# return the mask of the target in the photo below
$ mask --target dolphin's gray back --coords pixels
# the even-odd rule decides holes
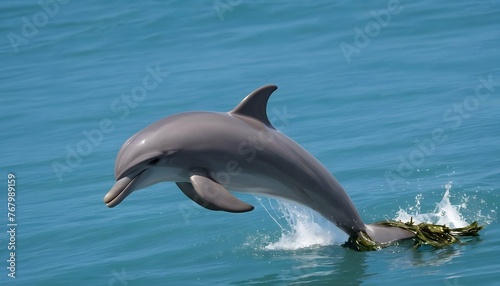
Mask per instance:
[[[317,211],[326,218],[334,223],[349,234],[364,230],[365,226],[357,210],[349,197],[340,184],[329,171],[313,156],[294,141],[282,133],[276,130],[268,128],[267,132],[272,133],[272,139],[264,145],[264,149],[258,152],[255,161],[259,161],[262,170],[266,172],[273,170],[272,177],[280,179],[285,182],[293,182],[287,197],[280,196],[285,199],[289,199],[294,195],[296,202],[303,204]],[[284,193],[280,190],[278,197]]]
[[[146,128],[152,129],[150,134],[163,134],[162,142],[172,139],[168,146],[178,146],[179,151],[176,157],[180,165],[185,158],[198,158],[200,167],[209,170],[224,170],[225,165],[239,172],[233,172],[229,171],[218,179],[218,173],[212,174],[213,179],[226,186],[229,190],[267,195],[294,201],[312,208],[350,234],[355,233],[365,228],[364,224],[352,202],[342,187],[328,170],[315,158],[308,152],[287,136],[273,128],[255,119],[228,113],[202,112],[188,112],[165,118],[171,122],[161,121]],[[251,176],[258,179],[245,180],[244,184],[239,185],[243,176]],[[161,127],[170,133],[162,133]]]

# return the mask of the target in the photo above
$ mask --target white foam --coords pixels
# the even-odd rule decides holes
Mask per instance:
[[[347,240],[347,235],[331,223],[316,212],[306,207],[286,201],[267,199],[267,208],[260,197],[256,197],[260,203],[269,215],[281,229],[281,235],[277,242],[268,242],[271,238],[267,235],[261,242],[264,246],[264,250],[294,250],[319,246],[336,245],[341,244]],[[464,212],[467,207],[468,197],[464,195],[460,198],[460,203],[456,205],[452,205],[450,201],[450,193],[452,186],[452,182],[445,184],[445,192],[440,202],[436,204],[434,211],[426,213],[421,213],[421,202],[424,197],[422,193],[415,197],[415,206],[410,207],[406,210],[400,209],[397,213],[394,219],[406,222],[410,221],[410,217],[416,223],[422,222],[443,225],[453,228],[463,227],[468,225],[461,212]],[[479,220],[489,217],[482,216],[480,210],[473,220]],[[251,239],[255,242],[255,238]]]
[[[411,208],[407,211],[400,209],[396,215],[395,220],[399,220],[406,222],[412,218],[415,223],[422,223],[420,222],[445,225],[451,228],[455,228],[464,227],[468,225],[461,213],[460,210],[466,208],[467,197],[462,197],[462,202],[457,205],[452,205],[450,201],[450,191],[452,186],[452,182],[450,182],[445,185],[445,192],[441,201],[436,206],[433,212],[425,213],[421,213],[420,210],[421,205],[420,201],[423,197],[422,193],[415,197],[416,206]]]
[[[330,222],[314,211],[304,206],[285,201],[276,200],[277,207],[272,206],[270,199],[268,202],[273,213],[268,210],[260,198],[257,198],[264,208],[281,229],[281,236],[278,241],[269,243],[263,248],[267,250],[294,250],[313,247],[340,244],[346,240],[347,236]]]

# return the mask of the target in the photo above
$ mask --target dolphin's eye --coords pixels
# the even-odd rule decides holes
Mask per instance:
[[[152,159],[149,163],[150,165],[154,165],[158,163],[159,162],[159,158],[154,158],[156,159]]]

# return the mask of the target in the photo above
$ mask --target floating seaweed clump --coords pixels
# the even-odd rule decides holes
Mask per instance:
[[[455,243],[460,242],[459,236],[479,236],[479,232],[484,226],[479,226],[476,221],[465,227],[459,228],[450,228],[444,225],[440,225],[425,223],[415,224],[411,218],[409,222],[395,221],[388,221],[378,222],[377,224],[381,225],[401,228],[414,233],[416,236],[412,238],[415,240],[414,248],[417,248],[423,245],[430,245],[439,248],[445,247]],[[360,232],[355,236],[351,236],[343,246],[348,247],[358,251],[369,251],[378,250],[389,245],[390,244],[380,244],[375,242],[364,232]]]

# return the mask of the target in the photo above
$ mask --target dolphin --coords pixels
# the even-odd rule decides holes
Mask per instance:
[[[109,207],[115,207],[134,191],[162,182],[174,182],[185,195],[198,204],[210,210],[239,213],[254,210],[253,206],[240,200],[228,191],[256,194],[289,200],[306,206],[316,211],[350,236],[355,237],[363,233],[367,235],[375,242],[384,244],[415,236],[411,232],[398,228],[372,224],[365,224],[350,198],[336,179],[317,159],[291,139],[273,127],[267,115],[266,109],[269,97],[278,87],[274,85],[266,85],[250,93],[230,112],[209,112],[201,111],[180,113],[169,116],[151,124],[128,139],[120,149],[116,159],[115,168],[116,183],[104,197],[105,204]]]

